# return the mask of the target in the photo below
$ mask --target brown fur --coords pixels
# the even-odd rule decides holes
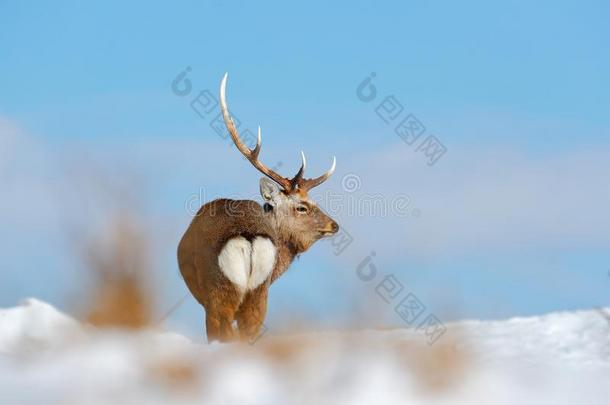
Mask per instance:
[[[206,310],[206,328],[208,340],[230,341],[238,337],[238,333],[233,329],[233,322],[237,321],[239,336],[243,340],[254,339],[258,334],[266,314],[268,291],[269,286],[288,269],[295,256],[305,251],[316,241],[326,235],[336,232],[338,228],[337,224],[308,199],[306,193],[288,193],[282,192],[280,198],[282,203],[267,213],[258,203],[248,200],[218,199],[204,205],[199,211],[187,230],[178,247],[178,260],[181,273],[191,293]],[[275,266],[269,278],[255,289],[242,296],[235,286],[223,274],[218,264],[218,256],[225,243],[236,236],[242,236],[249,240],[257,236],[265,236],[273,242],[277,250]],[[296,210],[300,204],[308,207],[307,214]]]

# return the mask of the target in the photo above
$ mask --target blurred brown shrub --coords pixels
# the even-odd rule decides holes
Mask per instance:
[[[151,325],[153,313],[153,301],[150,289],[150,280],[147,280],[147,269],[150,269],[149,257],[149,246],[144,232],[131,215],[125,214],[118,216],[110,228],[106,238],[94,239],[89,245],[85,253],[87,266],[94,278],[88,297],[88,307],[84,319],[97,327],[143,328]]]

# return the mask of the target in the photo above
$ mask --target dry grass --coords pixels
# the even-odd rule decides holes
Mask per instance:
[[[472,364],[472,357],[466,350],[459,347],[459,337],[448,334],[433,345],[428,345],[425,340],[409,335],[401,336],[398,330],[388,331],[389,335],[371,334],[370,331],[346,330],[342,332],[332,332],[321,334],[312,334],[277,336],[266,336],[249,349],[242,346],[245,353],[257,356],[265,362],[273,365],[288,374],[300,375],[307,370],[312,371],[311,367],[324,369],[329,366],[341,374],[340,368],[352,363],[353,358],[363,357],[375,362],[390,362],[397,365],[399,370],[413,379],[414,386],[424,395],[441,395],[455,388],[466,378]],[[238,346],[230,350],[241,352]]]
[[[79,155],[66,163],[66,185],[56,197],[63,208],[59,215],[68,243],[83,270],[77,275],[82,277],[82,290],[74,292],[75,310],[81,320],[100,328],[115,328],[142,329],[150,326],[155,315],[152,273],[151,242],[144,224],[150,224],[150,219],[146,218],[143,183],[136,175],[118,164],[111,167],[96,165],[93,157]]]
[[[114,327],[135,329],[144,328],[152,324],[153,312],[153,300],[150,288],[150,281],[147,277],[149,251],[148,245],[142,230],[132,216],[126,215],[121,215],[116,220],[106,238],[94,239],[87,250],[86,256],[89,270],[94,278],[87,305],[85,320],[98,327]]]
[[[415,345],[411,342],[405,341],[396,342],[392,349],[392,351],[399,360],[402,367],[408,372],[412,373],[422,391],[429,393],[436,393],[443,392],[453,387],[461,381],[469,365],[469,355],[462,350],[458,349],[454,341],[446,337],[449,341],[442,342],[440,341],[431,346],[425,344]]]
[[[195,388],[200,381],[201,370],[196,363],[182,358],[168,358],[148,366],[148,375],[154,380],[175,389],[182,390],[187,390]]]

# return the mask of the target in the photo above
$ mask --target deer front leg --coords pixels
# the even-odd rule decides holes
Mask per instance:
[[[235,317],[237,321],[241,341],[254,341],[258,336],[266,314],[268,294],[268,283],[265,283],[256,289],[247,293],[238,310]]]

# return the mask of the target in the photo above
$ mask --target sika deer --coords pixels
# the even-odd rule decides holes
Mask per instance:
[[[220,85],[221,108],[225,124],[236,146],[255,168],[265,175],[260,181],[260,190],[264,203],[261,207],[256,201],[243,200],[217,199],[202,206],[187,230],[178,247],[178,260],[181,273],[191,293],[206,310],[206,328],[208,340],[231,341],[238,336],[232,322],[237,321],[239,336],[243,341],[256,338],[265,318],[269,286],[288,269],[294,258],[307,250],[322,237],[334,234],[338,231],[338,224],[319,209],[316,204],[308,198],[308,191],[326,181],[335,170],[336,162],[334,158],[331,170],[319,177],[310,180],[303,177],[307,160],[302,152],[302,165],[296,175],[291,179],[283,177],[258,160],[261,146],[261,132],[259,126],[257,145],[252,151],[242,142],[227,107],[225,96],[227,73]]]

